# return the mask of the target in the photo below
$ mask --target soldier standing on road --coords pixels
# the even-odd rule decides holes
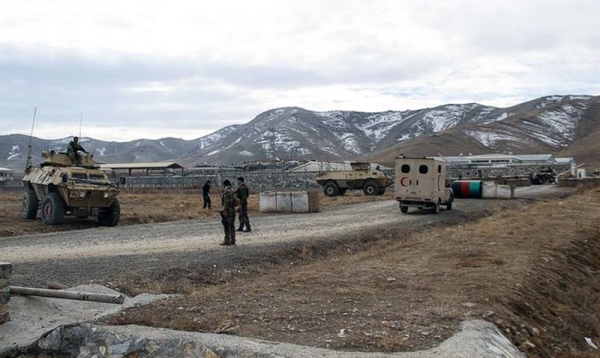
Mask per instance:
[[[71,161],[77,165],[81,165],[81,155],[77,151],[81,151],[87,154],[89,153],[78,143],[80,139],[76,136],[74,136],[72,141],[69,142],[67,150],[67,153],[71,160]]]
[[[219,245],[226,246],[235,245],[236,242],[235,237],[235,213],[236,209],[235,204],[236,204],[235,195],[231,187],[231,182],[227,179],[223,181],[223,190],[221,199],[222,203],[221,217],[221,221],[224,227],[224,232],[225,236],[224,241]]]
[[[203,186],[202,188],[203,192],[203,208],[206,209],[211,209],[211,205],[210,190],[211,181],[207,180]]]
[[[237,231],[251,232],[251,228],[248,215],[248,204],[249,190],[247,186],[244,182],[245,181],[243,177],[237,177],[237,183],[238,187],[236,191],[236,195],[240,202],[239,219],[240,223]],[[246,230],[244,230],[244,226],[246,226]]]

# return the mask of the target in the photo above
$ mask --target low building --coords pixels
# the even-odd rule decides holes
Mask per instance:
[[[113,177],[122,176],[133,176],[134,172],[139,176],[162,175],[171,175],[178,174],[183,175],[183,166],[182,166],[175,162],[157,162],[153,163],[108,163],[100,164],[100,169],[104,170],[108,175]],[[182,172],[177,173],[178,169]]]
[[[0,182],[12,181],[14,178],[14,171],[11,169],[0,167]]]
[[[552,154],[499,154],[494,153],[481,155],[438,156],[430,157],[448,162],[448,172],[450,177],[459,178],[505,177],[525,177],[546,170],[553,170],[558,173],[575,168],[575,160],[571,157],[561,158],[557,158]]]

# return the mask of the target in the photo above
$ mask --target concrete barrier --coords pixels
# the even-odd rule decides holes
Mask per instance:
[[[12,271],[12,265],[9,263],[0,262],[0,325],[6,322],[10,321],[9,309],[10,297],[10,282]]]
[[[288,213],[292,212],[293,208],[291,192],[276,192],[276,200],[277,212]]]
[[[515,187],[512,185],[500,185],[491,181],[487,181],[482,183],[482,198],[514,199],[514,195]]]
[[[496,198],[497,194],[497,185],[495,182],[491,181],[486,181],[482,183],[482,198]]]
[[[260,211],[263,212],[276,212],[277,210],[276,192],[272,192],[271,191],[267,192],[261,192],[259,198],[259,203]]]
[[[259,201],[260,211],[261,212],[301,213],[310,212],[319,212],[319,200],[318,191],[283,191],[281,192],[261,192]]]
[[[515,187],[511,185],[497,185],[497,198],[502,199],[513,199],[514,195]]]

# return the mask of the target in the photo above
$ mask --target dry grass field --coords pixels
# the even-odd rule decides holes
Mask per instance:
[[[600,280],[598,276],[600,269],[600,189],[593,189],[564,198],[526,204],[475,222],[447,227],[435,227],[412,234],[385,230],[325,253],[321,247],[307,244],[303,250],[268,268],[223,267],[211,272],[195,272],[188,269],[170,270],[171,281],[181,280],[175,286],[151,277],[123,278],[115,283],[120,287],[168,292],[187,292],[185,296],[126,311],[122,316],[109,320],[114,324],[138,324],[194,331],[221,333],[337,349],[367,351],[408,351],[432,347],[452,335],[460,321],[467,319],[485,319],[494,323],[521,349],[533,357],[593,357],[596,352],[585,343],[584,336],[598,343],[600,338]]]
[[[308,242],[301,250],[287,251],[282,248],[278,259],[251,266],[221,265],[209,270],[197,270],[187,267],[164,267],[169,278],[147,275],[143,272],[127,273],[106,284],[131,294],[142,292],[184,293],[179,297],[128,310],[106,321],[112,324],[137,324],[193,331],[229,334],[343,350],[392,352],[417,350],[435,346],[454,333],[459,322],[466,319],[484,319],[493,322],[522,350],[532,357],[593,357],[598,355],[585,341],[586,336],[598,345],[600,341],[600,239],[600,188],[578,192],[568,197],[534,201],[519,201],[519,205],[490,204],[496,214],[476,221],[465,221],[449,226],[426,225],[426,229],[406,232],[388,228],[335,245]],[[123,225],[172,220],[193,220],[203,217],[216,217],[216,212],[202,210],[200,191],[123,192],[121,196]],[[49,231],[96,227],[94,220],[74,220],[57,227],[43,226],[40,221],[23,221],[19,217],[20,195],[0,193],[3,204],[0,214],[0,226],[3,236]],[[321,198],[321,206],[338,205],[367,200],[389,200],[392,196],[368,197],[355,193],[342,198]],[[254,216],[259,214],[255,196],[250,206]]]

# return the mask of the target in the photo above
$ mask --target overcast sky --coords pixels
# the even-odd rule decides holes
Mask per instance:
[[[228,125],[245,123],[268,109],[292,106],[318,111],[335,110],[378,111],[416,109],[451,103],[479,103],[503,108],[548,94],[600,94],[600,0],[428,0],[356,1],[346,0],[200,1],[110,0],[94,1],[4,0],[0,2],[0,135],[18,133],[30,135],[34,108],[38,106],[34,136],[52,140],[78,134],[83,115],[82,136],[119,141],[172,137],[195,139]]]

